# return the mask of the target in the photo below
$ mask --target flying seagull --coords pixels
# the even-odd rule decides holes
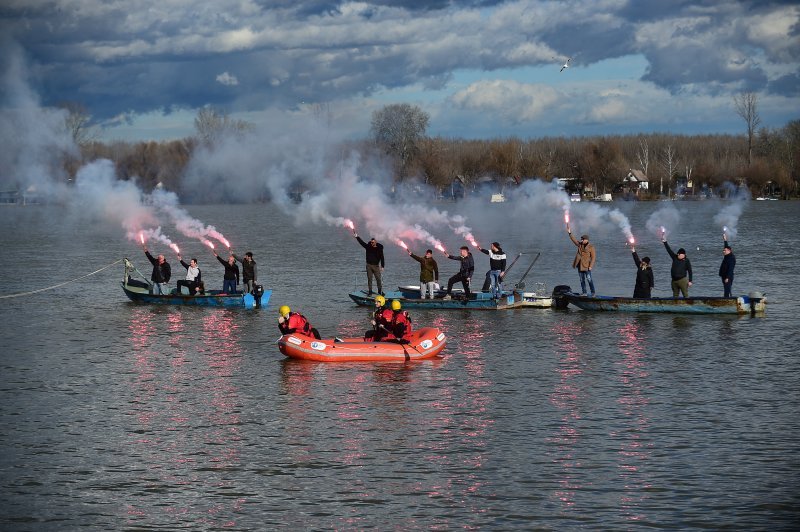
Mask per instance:
[[[568,58],[567,58],[565,62],[561,68],[560,71],[561,72],[567,68],[569,68],[569,65],[571,58],[572,57]]]

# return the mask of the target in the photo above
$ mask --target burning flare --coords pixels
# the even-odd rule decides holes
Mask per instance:
[[[144,245],[145,241],[144,237],[144,233],[142,232],[140,232],[140,240],[143,245]]]
[[[201,242],[207,246],[211,249],[214,250],[215,248],[214,244],[210,241],[206,239],[202,238],[204,239],[201,239]]]
[[[397,244],[405,250],[408,250],[408,246],[401,240],[397,240]]]
[[[564,216],[564,220],[566,224],[569,224],[569,212],[567,211],[565,211]]]
[[[437,243],[434,247],[438,250],[444,253],[446,253],[446,249],[444,247],[441,243]]]
[[[176,254],[180,255],[180,251],[178,246],[176,246],[178,245],[173,243],[169,246],[175,251]]]
[[[345,219],[345,225],[353,231],[355,231],[354,221],[353,223],[353,221],[349,219]]]
[[[629,239],[629,243],[632,245],[636,244],[635,243],[635,240],[633,236],[632,235]]]

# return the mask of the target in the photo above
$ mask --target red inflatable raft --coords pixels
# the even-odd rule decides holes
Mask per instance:
[[[280,351],[287,357],[299,359],[332,362],[371,361],[397,361],[401,362],[426,359],[434,357],[442,351],[446,343],[446,336],[437,328],[422,328],[411,333],[408,343],[399,343],[395,341],[382,341],[378,342],[366,341],[362,338],[328,339],[317,340],[311,337],[295,333],[282,336],[278,341]]]

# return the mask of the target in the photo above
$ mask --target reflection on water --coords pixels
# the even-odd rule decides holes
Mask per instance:
[[[562,511],[567,512],[575,505],[576,492],[583,487],[575,471],[581,464],[576,459],[576,449],[582,437],[579,425],[582,415],[580,402],[585,396],[580,379],[583,364],[579,350],[574,339],[584,333],[583,325],[568,326],[563,324],[557,324],[552,328],[560,349],[556,370],[559,377],[549,398],[550,402],[561,412],[561,421],[557,432],[546,440],[556,447],[548,446],[552,458],[562,469],[562,474],[558,482],[560,487],[554,493],[555,498],[562,504]]]
[[[129,404],[137,425],[132,434],[130,453],[147,466],[137,474],[143,494],[131,498],[127,508],[129,526],[179,521],[192,523],[196,526],[234,526],[236,521],[230,518],[246,502],[243,497],[221,503],[201,502],[192,494],[194,490],[211,491],[229,489],[231,485],[224,473],[240,467],[239,433],[241,400],[233,380],[239,368],[237,324],[231,311],[208,313],[178,309],[135,307],[131,312],[128,328],[133,374]],[[146,493],[161,494],[163,501],[155,506],[149,499]]]
[[[643,507],[651,484],[646,473],[647,461],[651,455],[653,446],[648,434],[649,424],[647,413],[649,387],[646,355],[643,347],[647,344],[641,330],[642,325],[637,319],[618,328],[619,342],[619,350],[623,358],[617,362],[622,393],[618,400],[621,410],[622,427],[620,431],[611,433],[612,439],[620,442],[618,461],[619,473],[623,486],[619,509],[625,519],[635,521],[644,520]]]

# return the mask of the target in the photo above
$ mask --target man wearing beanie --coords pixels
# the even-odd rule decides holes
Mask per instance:
[[[688,290],[692,283],[692,271],[691,264],[683,247],[678,250],[676,255],[671,248],[664,237],[662,240],[668,253],[672,259],[671,274],[672,281],[671,285],[674,298],[678,298],[679,291],[684,298],[688,297]]]
[[[732,285],[734,277],[734,271],[736,260],[731,248],[727,240],[727,235],[723,234],[723,240],[724,244],[723,251],[724,256],[719,271],[719,275],[722,279],[724,292],[724,297],[732,297]]]

